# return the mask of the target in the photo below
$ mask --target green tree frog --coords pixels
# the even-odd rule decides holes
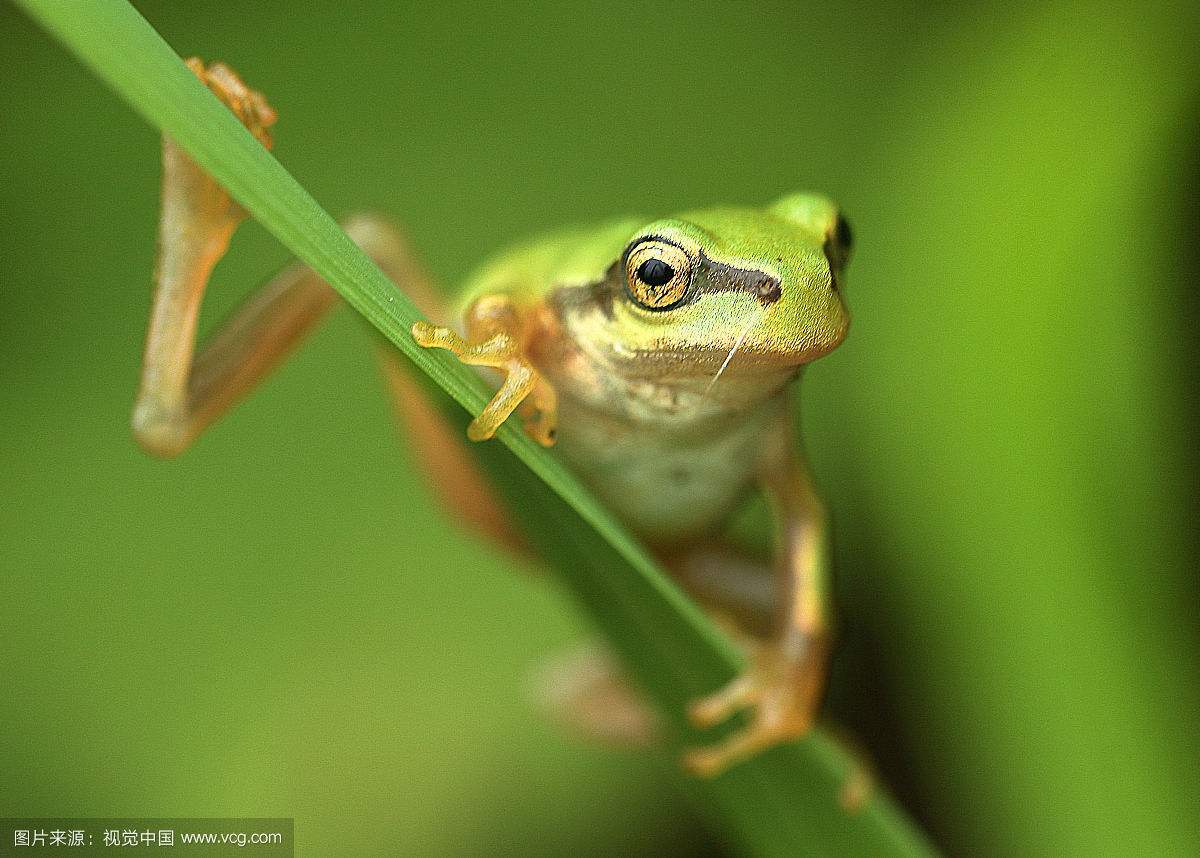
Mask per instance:
[[[805,365],[841,344],[849,319],[841,287],[852,239],[846,220],[826,197],[800,192],[761,208],[713,208],[655,220],[632,219],[549,236],[501,255],[472,278],[447,312],[395,229],[374,216],[359,216],[344,223],[349,234],[429,316],[411,331],[422,347],[447,349],[465,363],[498,370],[504,381],[467,431],[472,440],[487,439],[515,412],[532,438],[555,449],[600,499],[657,553],[685,588],[717,615],[733,622],[748,653],[748,669],[732,683],[693,703],[688,714],[699,727],[715,725],[740,710],[750,710],[748,725],[714,745],[686,751],[684,765],[699,775],[713,775],[771,745],[800,737],[812,727],[822,692],[830,640],[826,514],[794,441],[788,390]],[[245,213],[168,138],[163,141],[164,172],[156,284],[133,427],[140,444],[157,455],[176,455],[262,379],[338,300],[331,288],[301,264],[286,269],[255,294],[195,353],[196,320],[208,278]],[[501,540],[511,539],[482,482],[388,349],[383,354],[398,404],[442,495],[465,519]],[[578,664],[586,679],[558,683],[559,706],[594,734],[637,739],[651,728],[645,709],[612,666],[596,658]],[[778,526],[773,569],[757,564],[720,541],[721,527],[755,487],[766,494]],[[266,147],[275,115],[262,95],[248,88],[227,66],[190,60],[191,68]]]

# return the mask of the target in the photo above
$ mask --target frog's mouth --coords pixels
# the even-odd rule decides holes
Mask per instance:
[[[725,373],[734,358],[745,342],[746,338],[752,329],[760,320],[752,316],[737,337],[705,391],[706,396],[711,392],[713,388]]]
[[[840,333],[801,335],[780,340],[773,334],[766,343],[758,330],[763,321],[762,314],[752,312],[736,333],[733,340],[718,347],[698,344],[692,348],[667,347],[660,351],[671,353],[667,360],[674,362],[677,371],[699,376],[751,378],[760,376],[791,375],[807,364],[832,352],[844,339],[844,330]]]

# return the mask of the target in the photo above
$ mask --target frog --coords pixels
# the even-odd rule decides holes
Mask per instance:
[[[419,346],[446,351],[496,380],[495,394],[469,424],[464,442],[432,406],[390,343],[377,347],[389,389],[439,500],[478,532],[517,551],[522,542],[470,458],[467,443],[487,441],[510,418],[559,458],[655,554],[684,590],[733,633],[748,656],[746,669],[733,680],[691,703],[686,714],[698,729],[712,728],[743,711],[748,717],[722,740],[683,751],[682,765],[696,776],[713,777],[771,747],[806,736],[817,721],[832,643],[828,514],[796,436],[794,390],[806,366],[840,346],[850,326],[843,282],[852,247],[851,227],[838,206],[820,193],[789,193],[761,207],[727,206],[689,210],[670,217],[617,219],[595,227],[554,232],[500,253],[468,278],[452,303],[432,284],[400,230],[377,214],[351,216],[342,227],[424,314],[409,332]],[[175,457],[263,380],[340,301],[333,289],[301,262],[288,266],[253,294],[197,350],[196,323],[210,275],[247,213],[168,136],[164,136],[158,261],[141,377],[132,417],[133,435],[150,454]],[[653,740],[656,718],[608,655],[596,649],[565,660],[547,689],[564,720],[595,736],[634,742]],[[272,146],[275,111],[227,65],[191,58],[186,64],[266,148]],[[723,537],[730,518],[757,492],[767,498],[775,533],[773,556],[764,564]]]

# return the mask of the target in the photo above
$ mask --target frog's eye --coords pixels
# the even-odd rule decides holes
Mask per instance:
[[[626,274],[630,293],[637,303],[649,309],[667,309],[677,304],[684,298],[691,280],[692,262],[686,252],[678,246],[659,240],[647,240],[632,248],[626,256]]]
[[[853,244],[852,230],[848,221],[843,215],[839,214],[826,236],[824,251],[831,268],[835,272],[839,271],[844,268],[849,259]]]
[[[843,249],[847,256],[853,250],[853,236],[851,227],[848,221],[843,215],[839,214],[836,223],[834,231],[834,236],[837,242]]]

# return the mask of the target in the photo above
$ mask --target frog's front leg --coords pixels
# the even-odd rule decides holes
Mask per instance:
[[[437,327],[421,320],[412,326],[412,336],[423,347],[448,349],[467,365],[495,368],[505,374],[504,382],[482,412],[474,418],[468,428],[468,437],[475,442],[491,438],[505,419],[520,407],[526,432],[544,446],[551,446],[555,441],[556,397],[553,388],[540,374],[526,353],[525,345],[532,335],[530,328],[534,323],[509,296],[487,295],[474,300],[465,316],[467,340],[448,327]]]
[[[753,654],[747,671],[712,695],[694,702],[688,713],[698,727],[712,727],[742,709],[752,709],[751,722],[716,746],[689,750],[683,762],[693,773],[713,777],[732,765],[774,745],[804,736],[814,724],[825,682],[826,665],[830,642],[826,604],[828,595],[827,532],[824,507],[817,496],[807,469],[792,445],[790,427],[781,420],[766,445],[761,470],[762,485],[771,500],[777,522],[778,548],[774,632]]]

